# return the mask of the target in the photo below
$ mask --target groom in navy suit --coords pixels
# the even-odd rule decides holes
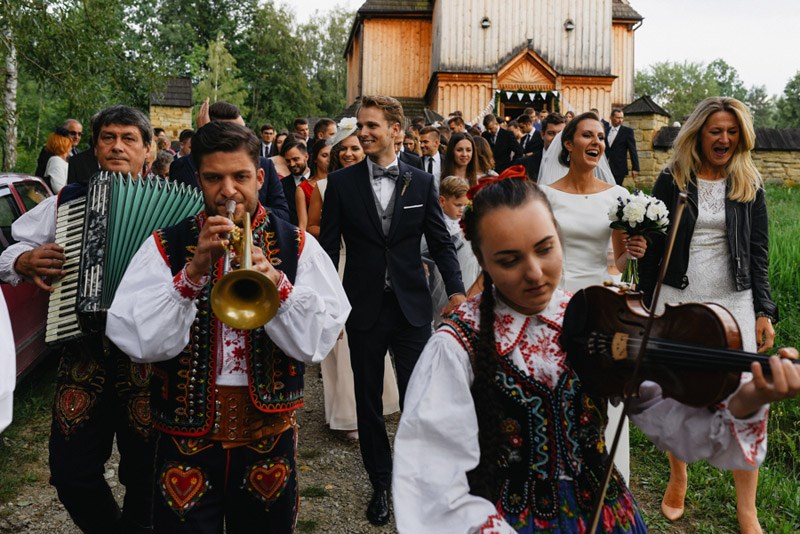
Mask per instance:
[[[382,396],[385,353],[390,348],[394,357],[402,408],[407,385],[417,360],[431,333],[431,301],[420,253],[420,242],[423,235],[441,273],[450,299],[446,311],[466,300],[455,249],[445,226],[432,175],[397,160],[392,141],[400,133],[403,116],[402,105],[392,97],[364,96],[357,114],[359,139],[367,158],[363,161],[329,175],[322,216],[320,242],[337,266],[339,257],[340,238],[344,237],[347,253],[343,284],[353,309],[346,324],[354,379],[360,447],[363,461],[373,487],[373,495],[367,510],[367,517],[373,524],[382,525],[388,522],[392,463],[390,446],[383,417]]]

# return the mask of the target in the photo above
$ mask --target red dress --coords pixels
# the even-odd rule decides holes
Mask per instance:
[[[300,182],[299,186],[302,190],[305,196],[306,200],[306,208],[310,207],[310,202],[311,198],[315,185],[308,180]]]

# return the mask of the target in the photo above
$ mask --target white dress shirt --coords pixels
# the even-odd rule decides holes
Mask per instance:
[[[441,176],[441,156],[439,152],[436,152],[434,156],[424,156],[423,160],[424,168],[425,172],[428,172],[428,168],[429,162],[432,158],[433,162],[431,174],[434,176],[435,180],[434,182],[438,191],[438,184],[440,180]]]
[[[619,126],[611,126],[609,130],[608,139],[608,144],[610,147],[613,143],[615,139],[619,129]]]
[[[373,170],[377,164],[367,157],[367,162],[370,179],[370,183],[376,196],[379,200],[383,209],[386,209],[396,186],[396,180],[393,180],[387,177],[383,177],[379,180],[373,179]],[[398,161],[396,157],[386,168],[398,167]]]

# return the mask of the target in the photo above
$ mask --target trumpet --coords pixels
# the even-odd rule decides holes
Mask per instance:
[[[280,304],[278,291],[274,282],[261,272],[252,269],[252,233],[250,229],[250,213],[246,211],[242,229],[235,227],[228,237],[229,243],[226,248],[221,279],[214,285],[211,293],[210,304],[215,315],[224,323],[236,329],[251,330],[261,327],[273,318]],[[229,200],[226,204],[227,216],[232,222],[236,204],[235,200]],[[231,254],[234,250],[240,260],[239,270],[231,270]]]

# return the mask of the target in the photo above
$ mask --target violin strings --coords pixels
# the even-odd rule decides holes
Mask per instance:
[[[768,370],[769,357],[754,353],[738,352],[727,349],[721,349],[710,347],[700,347],[669,342],[661,340],[654,340],[650,352],[654,353],[661,362],[679,364],[689,367],[706,367],[708,363],[715,363],[735,371],[745,371],[749,370],[751,362],[756,361],[762,364]],[[641,345],[641,340],[629,340],[629,348],[638,349]],[[654,360],[649,358],[650,362]]]

